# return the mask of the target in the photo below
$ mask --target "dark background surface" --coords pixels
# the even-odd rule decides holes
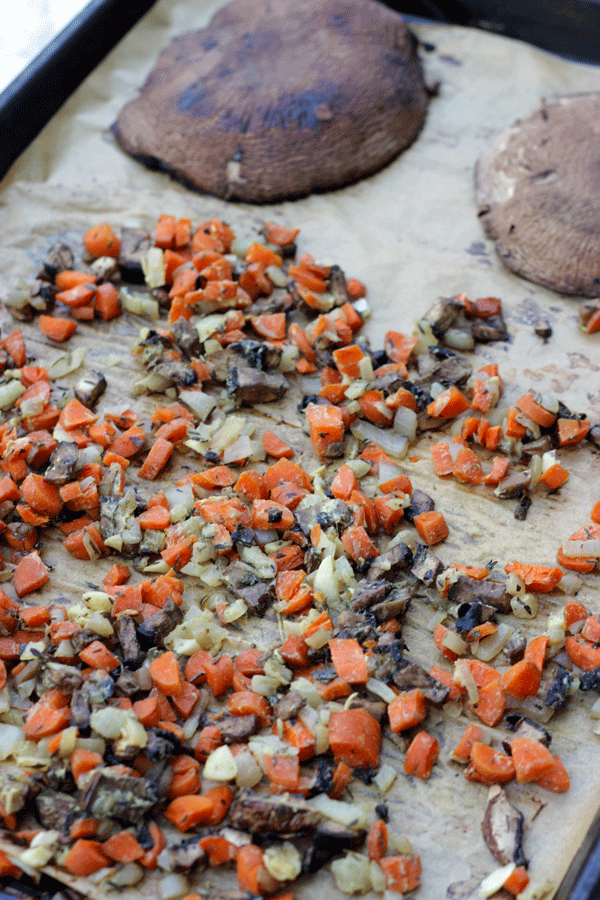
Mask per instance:
[[[155,0],[93,0],[85,8],[0,95],[0,179],[4,176],[12,164],[81,82],[153,4]],[[443,4],[430,0],[386,0],[386,4],[407,17],[472,27],[529,42],[543,49],[577,61],[600,64],[600,0],[503,0],[444,0]],[[597,842],[600,820],[590,832],[555,900],[600,900],[600,849]],[[0,900],[7,896],[0,891]]]

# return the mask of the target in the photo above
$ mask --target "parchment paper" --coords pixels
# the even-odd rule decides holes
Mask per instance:
[[[74,234],[105,218],[116,224],[153,224],[159,211],[201,220],[217,214],[233,223],[249,215],[280,220],[301,228],[300,249],[341,265],[348,275],[365,281],[374,315],[366,327],[374,347],[380,347],[386,329],[408,330],[437,297],[464,292],[469,297],[500,296],[512,340],[479,350],[483,360],[499,362],[508,404],[529,387],[557,394],[571,408],[600,421],[598,337],[582,335],[577,326],[577,302],[528,283],[502,268],[478,223],[473,193],[473,166],[491,136],[554,95],[600,89],[600,68],[565,61],[516,41],[468,29],[415,23],[428,83],[439,82],[439,95],[432,99],[424,129],[415,144],[382,172],[344,190],[270,207],[230,205],[191,193],[159,174],[147,170],[120,152],[109,132],[110,125],[147,76],[157,54],[175,34],[205,25],[219,3],[163,1],[133,29],[67,102],[8,173],[0,188],[0,289],[2,297],[18,273],[33,274],[34,261],[60,229]],[[424,438],[405,465],[415,485],[430,493],[447,516],[451,536],[439,552],[442,560],[484,565],[490,558],[554,564],[557,545],[588,519],[591,505],[600,495],[600,458],[588,449],[564,453],[572,477],[559,493],[533,503],[526,523],[515,523],[512,504],[498,504],[484,488],[473,491],[431,478],[430,439]],[[408,836],[423,859],[424,876],[418,896],[426,900],[475,897],[480,880],[496,866],[483,842],[479,825],[485,805],[485,788],[467,782],[446,756],[465,725],[433,712],[428,722],[441,744],[440,760],[429,783],[400,776],[388,797],[393,825]],[[527,786],[509,786],[509,794],[526,816],[525,849],[532,877],[549,878],[557,887],[598,808],[600,797],[600,748],[589,728],[589,695],[575,698],[567,715],[552,721],[553,749],[566,762],[573,786],[567,794],[554,796]],[[108,326],[80,326],[71,344],[86,343],[91,366],[110,350],[122,353],[125,370],[136,369],[126,350],[138,324],[125,318],[113,334]],[[424,608],[411,612],[404,634],[412,655],[418,657],[423,640],[420,630],[431,612]],[[303,900],[322,888],[328,897],[338,897],[331,875],[323,871],[314,882],[298,887],[294,896]],[[563,596],[540,596],[540,611],[530,633],[542,632],[549,612],[565,603]],[[593,612],[600,612],[597,576],[586,576],[580,596]],[[76,593],[84,587],[64,571],[64,555],[52,586]],[[23,328],[27,341],[43,357],[54,356],[34,329]],[[555,331],[546,344],[532,330],[539,317],[547,318]],[[123,381],[118,371],[109,377],[109,398],[118,400]],[[386,743],[382,758],[402,764],[397,749]],[[377,803],[382,798],[368,786],[357,791]],[[100,577],[98,566],[86,568],[86,578]],[[63,548],[49,547],[58,561]]]

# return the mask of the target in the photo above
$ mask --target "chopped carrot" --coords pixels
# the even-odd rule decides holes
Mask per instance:
[[[138,425],[134,424],[129,427],[111,443],[108,449],[112,452],[127,459],[140,451],[144,444],[146,436],[143,428]]]
[[[79,284],[65,291],[60,292],[56,296],[57,300],[71,308],[73,314],[80,308],[92,305],[92,318],[93,316],[93,299],[96,292],[96,288],[95,284],[89,284]]]
[[[91,667],[96,668],[104,669],[109,672],[119,667],[119,660],[100,640],[94,640],[79,652],[79,656],[82,662]]]
[[[448,536],[449,532],[448,526],[442,513],[434,510],[415,515],[413,521],[420,536],[426,544],[430,546],[442,542]]]
[[[554,463],[539,476],[538,481],[540,483],[547,487],[550,491],[554,491],[561,487],[569,478],[569,473],[559,462]]]
[[[483,483],[492,486],[497,486],[507,474],[510,462],[508,457],[494,457],[491,471],[481,479]]]
[[[480,741],[473,741],[470,752],[470,762],[479,780],[488,785],[508,782],[515,777],[515,766],[511,756]]]
[[[436,738],[425,731],[419,731],[412,740],[409,746],[405,757],[404,766],[404,772],[408,775],[414,775],[423,779],[428,779],[439,754],[439,746]]]
[[[390,727],[393,733],[397,733],[403,730],[413,727],[423,721],[427,714],[427,705],[425,697],[420,689],[416,688],[414,689],[401,691],[388,705],[388,715]]]
[[[257,715],[261,725],[266,726],[272,724],[272,713],[271,708],[266,698],[250,690],[244,691],[237,691],[231,694],[227,698],[227,706],[228,710],[232,715],[243,716],[252,714]]]
[[[505,881],[503,886],[506,891],[515,896],[521,894],[525,889],[529,883],[529,876],[525,867],[523,866],[518,866]]]
[[[326,456],[343,441],[345,430],[341,408],[324,404],[310,404],[305,411],[309,424],[310,436],[315,452],[318,456]]]
[[[553,590],[563,577],[563,572],[559,568],[542,565],[527,564],[514,561],[504,566],[506,573],[513,572],[522,579],[529,590],[536,592],[549,592]]]
[[[154,480],[158,474],[166,465],[170,457],[173,450],[173,444],[169,441],[161,437],[157,437],[152,446],[143,464],[138,471],[138,476],[146,480]]]
[[[174,696],[182,693],[184,681],[179,664],[175,655],[172,651],[166,651],[151,660],[149,668],[150,676],[155,687],[162,693],[167,696]]]
[[[328,641],[333,666],[341,679],[353,684],[366,683],[368,676],[367,661],[363,649],[357,640],[352,638],[333,638]]]
[[[451,455],[448,441],[444,441],[437,444],[432,445],[430,449],[434,466],[434,470],[438,477],[443,477],[452,474],[454,465],[454,461]]]
[[[452,473],[457,479],[463,483],[477,485],[483,480],[483,473],[480,461],[476,453],[472,450],[466,447],[461,446],[458,450],[453,464]]]
[[[539,689],[541,677],[541,672],[534,663],[527,659],[522,659],[515,663],[501,675],[500,682],[503,689],[512,696],[521,700],[529,696],[534,696]]]
[[[341,540],[349,556],[359,565],[365,565],[379,555],[379,550],[376,545],[372,542],[363,526],[358,526],[346,528],[342,535]]]
[[[104,853],[102,843],[95,840],[81,838],[76,840],[64,859],[63,864],[66,869],[74,875],[78,876],[87,877],[110,864],[110,858]]]
[[[541,742],[533,738],[517,737],[510,741],[511,754],[518,783],[536,781],[555,769],[555,762],[551,753]]]
[[[113,835],[102,843],[102,850],[110,859],[123,864],[132,863],[141,858],[144,854],[144,850],[135,836],[131,831],[124,830]]]
[[[103,256],[118,257],[120,253],[121,243],[109,224],[105,222],[92,228],[85,233],[83,237],[83,241],[85,248],[90,255],[97,258]]]
[[[329,736],[330,746],[336,761],[344,762],[354,768],[376,768],[379,763],[379,755],[381,744],[381,728],[379,724],[369,713],[362,709],[346,709],[342,711],[335,711],[331,713],[329,724]]]
[[[262,444],[265,451],[268,455],[274,458],[289,458],[293,457],[294,453],[293,449],[280,438],[271,431],[266,430],[263,434],[262,439]]]
[[[572,630],[572,626],[579,622],[585,621],[588,617],[589,613],[586,607],[581,601],[571,598],[565,603],[564,618],[565,626],[567,630]]]
[[[97,753],[93,750],[87,750],[82,747],[76,747],[71,756],[70,762],[71,770],[74,780],[78,781],[80,776],[90,772],[98,766],[102,765],[104,761],[101,754]]]
[[[38,325],[43,334],[50,339],[57,342],[63,342],[69,339],[77,329],[77,324],[75,321],[61,317],[42,314],[38,318]]]
[[[272,222],[266,222],[264,225],[265,235],[268,242],[277,246],[284,247],[292,244],[299,233],[299,229],[294,229]]]
[[[18,596],[22,597],[37,590],[47,582],[49,577],[49,571],[39,555],[38,551],[32,551],[20,559],[13,574],[13,585]]]
[[[387,826],[381,818],[376,818],[370,827],[367,842],[367,852],[370,860],[381,860],[385,855],[387,850],[388,844]]]
[[[534,395],[530,392],[525,392],[517,401],[517,407],[534,422],[542,427],[549,428],[554,424],[557,418],[556,414],[549,411],[536,401]]]
[[[553,755],[554,766],[550,769],[542,776],[535,781],[538,786],[556,793],[561,793],[567,791],[570,787],[570,779],[565,769],[563,764],[558,755]]]
[[[420,856],[416,854],[402,854],[384,857],[377,861],[384,873],[387,890],[392,892],[402,894],[416,890],[420,883],[422,871]]]
[[[569,635],[565,640],[565,650],[570,660],[577,666],[584,671],[588,671],[600,667],[600,647],[582,637]]]
[[[460,415],[464,412],[469,409],[470,403],[466,396],[457,388],[453,385],[438,395],[438,397],[427,406],[427,412],[431,417],[448,418],[454,418]]]
[[[106,321],[113,319],[120,315],[122,311],[121,298],[118,290],[111,282],[104,282],[97,287],[94,297],[94,306],[95,310],[102,319]]]
[[[558,418],[556,425],[558,440],[560,446],[570,446],[579,443],[585,439],[589,432],[591,427],[591,422],[586,420]]]
[[[450,758],[455,761],[465,764],[469,763],[471,748],[476,741],[481,741],[483,734],[481,727],[473,723],[469,723],[465,728],[463,733],[459,741],[450,753]]]

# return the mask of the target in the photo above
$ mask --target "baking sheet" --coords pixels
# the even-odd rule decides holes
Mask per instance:
[[[416,143],[384,171],[344,190],[270,207],[232,206],[190,193],[164,176],[144,169],[117,149],[109,129],[122,105],[133,96],[152,67],[156,53],[176,34],[204,25],[220,3],[200,2],[194,4],[159,2],[72,96],[10,170],[0,188],[0,291],[4,294],[17,272],[31,270],[31,260],[62,227],[75,233],[105,218],[117,224],[151,224],[160,211],[200,220],[217,214],[234,221],[249,214],[282,220],[301,228],[300,248],[337,263],[367,284],[374,315],[366,328],[374,347],[380,347],[386,329],[411,330],[415,319],[438,297],[464,292],[470,297],[499,296],[504,305],[512,342],[483,349],[482,356],[499,362],[509,403],[528,387],[557,394],[572,408],[600,421],[600,398],[596,390],[600,360],[598,340],[577,330],[577,302],[523,281],[502,268],[477,221],[473,190],[473,165],[493,134],[556,94],[600,89],[600,71],[597,67],[569,62],[509,39],[456,27],[415,24],[428,83],[439,82],[439,95],[432,100],[425,126]],[[427,490],[447,514],[452,537],[439,552],[443,559],[483,565],[490,557],[553,563],[558,542],[587,520],[600,470],[599,457],[588,451],[570,451],[567,461],[572,476],[566,488],[543,503],[534,502],[526,522],[516,527],[510,505],[499,505],[483,493],[432,480],[426,440],[417,460],[405,464],[415,484]],[[392,803],[395,817],[423,855],[424,877],[419,896],[426,900],[475,896],[480,879],[495,867],[474,823],[486,804],[481,790],[467,783],[446,763],[440,763],[440,777],[418,786],[402,778]],[[513,794],[529,825],[526,847],[533,877],[547,877],[558,885],[596,812],[600,775],[589,774],[597,751],[597,738],[589,734],[588,711],[592,698],[580,697],[569,714],[568,729],[552,724],[556,749],[568,764],[573,786],[568,794],[550,798],[533,789],[520,788]],[[593,575],[587,578],[581,597],[593,612],[600,612],[600,599]],[[546,345],[533,335],[533,326],[539,317],[547,317],[555,331]],[[101,357],[103,344],[94,344],[93,332],[82,326],[73,343],[87,341],[92,359]],[[461,812],[450,821],[435,814],[439,803],[455,807],[458,788]],[[541,598],[541,622],[563,598]],[[453,733],[447,722],[433,722],[449,748]],[[335,896],[330,874],[323,872],[316,884]],[[124,359],[135,322],[120,337]],[[468,851],[460,841],[461,833],[475,835]],[[314,892],[314,885],[296,890],[298,900]],[[65,580],[65,589],[77,592],[77,578]],[[419,617],[409,624],[417,641]],[[37,336],[40,355],[48,352]]]

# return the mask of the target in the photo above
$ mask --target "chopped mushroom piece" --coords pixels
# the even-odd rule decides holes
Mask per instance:
[[[510,803],[503,788],[498,785],[494,785],[489,788],[487,806],[482,825],[482,830],[485,841],[491,853],[499,864],[504,865],[513,862],[518,866],[526,864],[522,848],[524,821],[524,815]]]

